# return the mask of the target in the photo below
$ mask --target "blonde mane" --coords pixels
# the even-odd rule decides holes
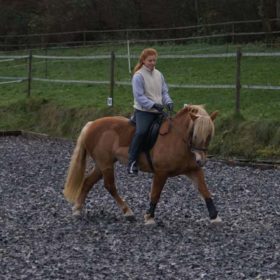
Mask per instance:
[[[197,115],[204,116],[209,116],[209,115],[206,110],[205,111],[204,105],[186,105],[188,106],[185,106],[189,108],[189,112],[191,112]]]
[[[183,109],[179,112],[180,115],[182,111],[184,112],[188,112],[193,114],[197,117],[194,122],[193,139],[197,139],[195,140],[202,143],[206,141],[208,136],[210,135],[212,139],[214,135],[214,124],[211,118],[207,112],[204,107],[204,105],[185,105]]]
[[[214,137],[214,125],[209,115],[207,116],[200,115],[195,121],[194,124],[193,138],[194,137],[197,139],[199,139],[199,142],[206,142],[208,136],[210,135],[212,139],[213,135]]]

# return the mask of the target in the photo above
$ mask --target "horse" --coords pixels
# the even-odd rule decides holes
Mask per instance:
[[[205,181],[203,167],[206,161],[208,148],[210,141],[214,134],[214,121],[218,113],[217,111],[213,112],[209,115],[202,105],[187,105],[172,117],[166,118],[161,125],[159,134],[153,147],[149,152],[150,161],[143,151],[138,158],[138,166],[141,171],[146,172],[153,173],[152,185],[149,198],[150,200],[149,207],[144,216],[145,224],[155,224],[155,210],[160,198],[162,190],[168,178],[173,176],[184,175],[190,178],[197,187],[206,204],[211,222],[218,223],[221,221]],[[74,204],[73,209],[73,215],[81,215],[86,198],[91,189],[97,182],[103,178],[105,187],[115,200],[125,217],[129,218],[133,218],[134,214],[127,203],[118,193],[115,182],[114,171],[114,164],[118,161],[127,165],[128,159],[128,152],[129,146],[135,131],[135,126],[133,126],[128,118],[120,116],[111,116],[109,117],[103,117],[93,121],[88,122],[82,129],[75,146],[71,159],[63,192],[65,197],[69,202]],[[85,175],[87,156],[90,156],[94,162],[94,168]]]

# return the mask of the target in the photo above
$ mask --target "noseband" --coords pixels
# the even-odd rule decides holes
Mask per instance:
[[[207,148],[203,148],[197,147],[190,145],[190,148],[192,152],[197,151],[208,152],[208,149]]]
[[[208,148],[197,147],[192,144],[192,136],[191,139],[189,142],[189,147],[192,153],[193,152],[197,151],[204,152],[208,152]]]
[[[205,148],[194,146],[192,142],[193,134],[194,130],[192,128],[190,135],[191,136],[190,139],[189,143],[189,147],[192,153],[193,152],[197,151],[204,152],[208,152],[208,148]]]

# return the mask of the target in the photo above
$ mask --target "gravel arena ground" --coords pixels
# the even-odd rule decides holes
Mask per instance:
[[[219,225],[214,225],[209,222],[207,210],[197,191],[188,179],[182,176],[169,179],[163,191],[156,213],[156,225],[144,226],[143,215],[149,205],[148,196],[151,183],[152,174],[142,173],[136,178],[127,178],[124,166],[116,164],[116,174],[119,192],[127,201],[135,214],[136,221],[129,221],[124,218],[113,200],[103,187],[102,181],[91,191],[87,199],[86,212],[82,217],[76,218],[71,215],[71,206],[64,198],[62,192],[68,166],[74,145],[70,141],[46,138],[14,137],[0,137],[0,280],[33,279],[140,279],[193,279],[280,279],[280,170],[276,168],[272,169],[262,169],[250,167],[230,166],[218,161],[210,160],[204,167],[206,179],[223,222]]]

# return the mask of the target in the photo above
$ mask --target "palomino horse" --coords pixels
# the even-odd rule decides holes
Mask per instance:
[[[190,105],[185,107],[181,110],[172,118],[165,120],[162,125],[156,142],[150,153],[152,165],[149,162],[145,154],[141,153],[138,162],[141,171],[154,173],[150,195],[150,206],[144,217],[146,225],[154,223],[154,213],[162,191],[168,177],[175,176],[183,174],[188,176],[198,188],[199,191],[206,203],[211,222],[219,222],[218,212],[215,207],[210,193],[207,188],[202,167],[205,163],[206,159],[207,148],[214,133],[214,126],[213,122],[218,112],[214,112],[209,116],[202,106],[196,105]],[[80,215],[87,195],[91,188],[102,178],[104,179],[104,185],[115,200],[119,207],[128,218],[134,215],[126,202],[119,195],[115,184],[114,171],[114,164],[117,160],[126,164],[128,160],[128,148],[134,133],[135,128],[126,117],[104,117],[86,124],[79,135],[75,149],[73,153],[64,190],[64,194],[67,200],[74,204],[73,209],[73,215]],[[93,170],[85,177],[86,161],[86,155],[91,156],[95,163]]]

